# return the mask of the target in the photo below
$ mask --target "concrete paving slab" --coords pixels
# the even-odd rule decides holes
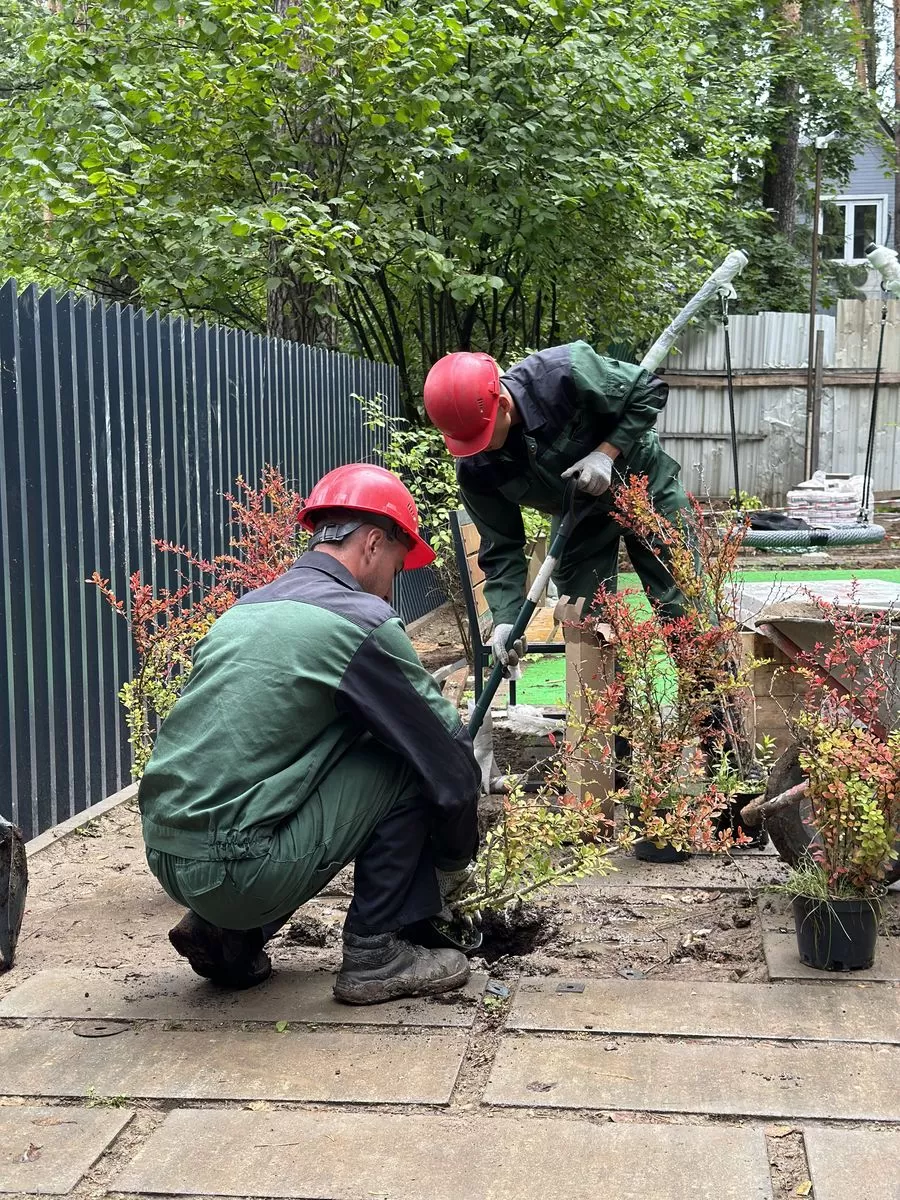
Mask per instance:
[[[900,1196],[900,1130],[883,1132],[863,1130],[828,1129],[817,1128],[803,1131],[815,1200],[889,1200]]]
[[[611,864],[616,869],[605,877],[592,877],[579,881],[579,887],[585,890],[602,892],[605,888],[625,885],[672,890],[680,888],[703,888],[731,891],[745,891],[778,882],[786,876],[788,867],[772,855],[741,856],[739,860],[722,856],[698,855],[682,863],[666,864],[646,863],[626,854],[615,854],[611,859]]]
[[[333,973],[327,972],[277,971],[266,983],[245,992],[224,992],[182,968],[141,972],[110,972],[79,970],[47,970],[30,977],[0,1001],[0,1017],[24,1018],[107,1019],[187,1021],[286,1021],[319,1024],[407,1025],[422,1027],[471,1027],[486,980],[484,975],[473,977],[467,987],[448,996],[400,1000],[373,1006],[351,1006],[338,1003],[332,996]]]
[[[751,1039],[900,1043],[900,1023],[896,1005],[886,1002],[884,990],[874,985],[852,990],[825,982],[817,989],[798,984],[748,984],[721,982],[632,981],[604,979],[578,981],[581,992],[568,992],[566,980],[539,978],[521,980],[506,1026],[518,1030],[563,1031]]]
[[[602,1126],[579,1120],[465,1116],[459,1117],[326,1112],[183,1111],[172,1112],[113,1186],[116,1192],[167,1195],[250,1196],[342,1200],[545,1200],[550,1195],[580,1200],[684,1200],[715,1196],[717,1200],[770,1200],[771,1194],[763,1134],[758,1130],[712,1126],[620,1124]],[[665,1165],[648,1182],[646,1166],[650,1161]]]
[[[134,1115],[132,1111],[57,1107],[11,1106],[0,1108],[0,1193],[25,1193],[51,1195],[63,1195],[70,1192]]]
[[[784,933],[764,929],[762,933],[763,946],[769,978],[774,981],[815,979],[820,982],[834,982],[844,985],[867,982],[900,982],[900,937],[880,938],[877,944],[875,963],[871,969],[848,972],[826,972],[807,967],[799,959],[795,932]]]
[[[560,1108],[586,1108],[769,1117],[895,1120],[897,1113],[896,1080],[900,1071],[900,1049],[892,1046],[811,1044],[666,1042],[627,1038],[610,1051],[600,1039],[567,1039],[533,1036],[506,1039],[500,1046],[484,1097],[486,1102],[499,1105]]]
[[[757,904],[762,929],[793,934],[795,929],[790,897],[775,893],[758,897]],[[900,926],[900,892],[889,892],[882,898],[882,923],[884,927]],[[890,944],[890,939],[882,937],[879,943],[879,948]]]
[[[77,1097],[89,1095],[171,1099],[259,1099],[338,1102],[447,1104],[467,1043],[463,1033],[393,1034],[349,1030],[281,1033],[274,1031],[159,1031],[145,1027],[102,1038],[79,1037],[74,1031],[43,1028],[0,1029],[0,1079],[7,1095]]]

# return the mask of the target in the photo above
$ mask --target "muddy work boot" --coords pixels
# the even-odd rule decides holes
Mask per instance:
[[[221,929],[189,911],[169,933],[169,940],[179,955],[186,958],[196,973],[220,986],[238,990],[252,987],[265,981],[271,973],[271,960],[262,950],[263,935],[261,930],[242,931]]]
[[[391,933],[360,935],[345,931],[343,937],[343,962],[334,987],[334,994],[338,1000],[352,1004],[372,1004],[401,997],[439,993],[462,987],[469,978],[469,966],[465,955],[456,950],[444,949],[435,950],[412,944]]]

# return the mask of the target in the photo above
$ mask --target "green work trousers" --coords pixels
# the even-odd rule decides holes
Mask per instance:
[[[589,514],[575,526],[553,578],[560,596],[568,596],[573,602],[584,599],[583,616],[596,611],[595,596],[602,584],[612,593],[617,586],[620,539],[624,539],[630,559],[645,591],[666,619],[676,619],[684,614],[687,604],[685,598],[676,585],[669,569],[667,547],[660,543],[647,543],[623,528],[608,513]],[[688,520],[687,510],[683,510],[669,520]],[[552,533],[558,528],[559,518],[554,518]]]
[[[357,860],[358,924],[377,933],[426,918],[441,908],[429,843],[430,823],[421,785],[411,768],[394,753],[366,736],[345,755],[298,810],[274,829],[267,847],[256,857],[233,859],[189,859],[148,848],[148,865],[170,897],[220,928],[243,930],[276,925],[319,892],[347,863]],[[360,881],[360,863],[367,859]]]

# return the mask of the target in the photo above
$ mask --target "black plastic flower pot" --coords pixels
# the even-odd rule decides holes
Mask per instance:
[[[717,831],[728,830],[736,838],[741,834],[752,840],[746,848],[763,848],[769,843],[769,834],[763,825],[747,826],[742,823],[740,815],[743,807],[764,793],[764,788],[754,791],[738,792],[730,801],[728,805],[719,815],[716,822]]]
[[[659,844],[649,838],[638,838],[634,844],[633,853],[638,860],[653,863],[668,864],[685,861],[690,858],[690,852],[677,849],[668,843]],[[632,823],[637,824],[640,816],[640,807],[628,805],[626,809]],[[664,815],[665,810],[657,808],[656,812],[658,816]]]
[[[800,958],[803,964],[819,970],[842,971],[864,970],[872,967],[875,956],[880,908],[878,901],[862,898],[824,901],[796,895],[792,903]]]

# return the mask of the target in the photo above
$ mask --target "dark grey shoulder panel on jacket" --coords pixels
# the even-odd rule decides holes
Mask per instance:
[[[303,559],[330,557],[313,553],[300,557],[296,564],[276,580],[248,593],[237,601],[238,605],[264,603],[292,602],[311,605],[324,609],[351,622],[367,634],[398,614],[382,599],[361,590],[349,572],[334,560],[325,565],[307,564]],[[330,566],[335,563],[339,571]]]

